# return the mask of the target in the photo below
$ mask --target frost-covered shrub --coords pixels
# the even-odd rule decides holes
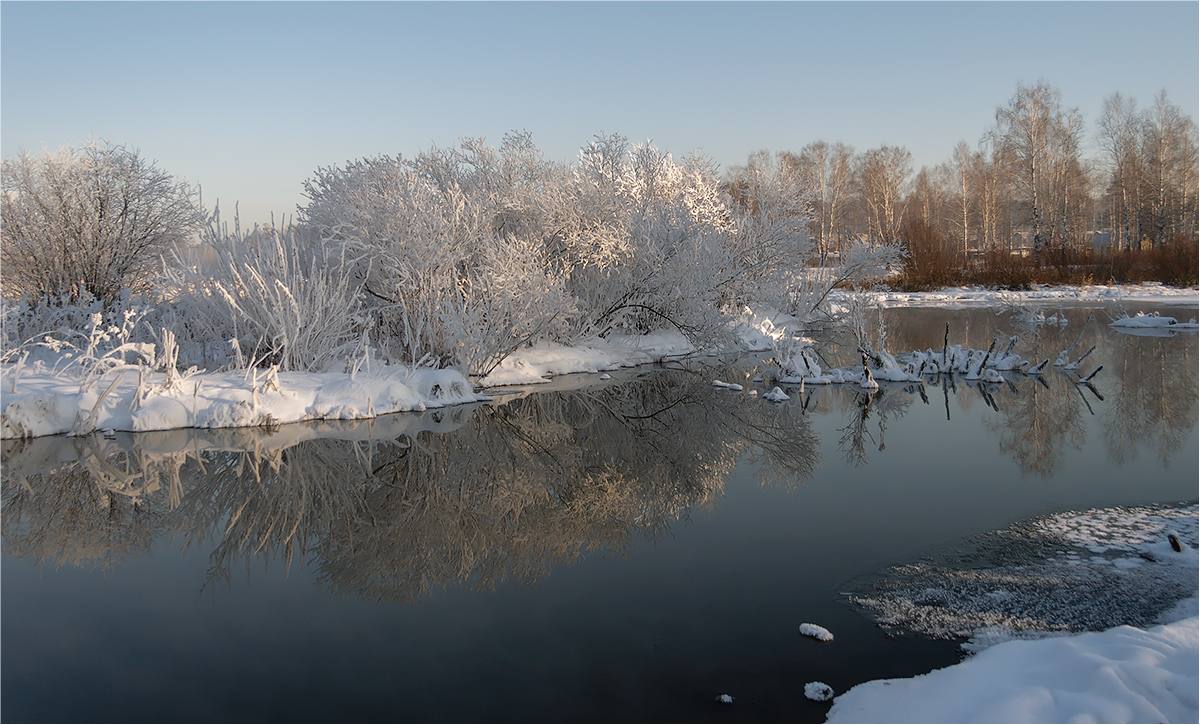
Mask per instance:
[[[134,296],[126,289],[107,305],[85,293],[73,301],[66,295],[55,298],[32,299],[29,295],[18,300],[3,300],[0,310],[3,332],[0,336],[0,364],[22,360],[25,368],[54,370],[62,373],[89,373],[101,358],[109,363],[125,360],[128,355],[130,363],[143,355],[138,351],[147,350],[147,359],[154,359],[150,347],[155,342],[150,323],[155,318],[156,308],[143,298]]]
[[[2,225],[0,229],[0,291],[10,299],[28,294],[47,302],[65,300],[71,304],[98,299],[110,304],[126,287],[144,293],[156,273],[160,255],[188,239],[199,225],[196,189],[173,178],[127,147],[92,141],[81,146],[37,155],[25,154],[3,161]]]
[[[453,148],[427,150],[410,159],[383,155],[319,170],[304,186],[309,203],[301,211],[301,223],[323,243],[349,255],[378,325],[379,340],[394,357],[456,367],[483,376],[520,346],[541,341],[571,343],[592,335],[633,334],[674,327],[699,346],[711,346],[728,334],[728,313],[759,304],[809,314],[841,276],[810,278],[803,274],[810,251],[808,193],[768,158],[742,173],[736,203],[723,191],[712,161],[694,155],[679,163],[650,144],[631,145],[620,135],[599,135],[583,149],[574,167],[544,161],[527,134],[509,134],[499,150],[469,138]],[[866,269],[860,265],[846,266],[851,278]]]
[[[342,250],[320,244],[303,230],[255,229],[247,233],[236,226],[232,234],[220,224],[218,212],[202,233],[203,247],[195,253],[180,253],[178,263],[166,268],[167,285],[171,293],[171,328],[197,346],[214,342],[228,351],[224,357],[235,367],[247,365],[278,365],[281,370],[321,371],[368,348],[369,320],[361,308],[362,293]]]
[[[321,170],[304,185],[309,204],[302,210],[302,222],[326,243],[344,249],[357,260],[357,272],[381,322],[382,339],[394,353],[412,363],[430,356],[435,364],[460,366],[472,373],[484,374],[522,343],[544,339],[566,339],[575,310],[573,300],[565,293],[561,267],[555,263],[554,235],[546,230],[555,224],[553,195],[561,191],[560,170],[544,162],[526,136],[510,135],[498,152],[477,141],[464,141],[460,148],[428,151],[411,160],[384,155]]]

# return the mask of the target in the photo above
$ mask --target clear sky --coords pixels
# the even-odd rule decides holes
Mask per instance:
[[[1012,97],[1018,83],[1045,79],[1086,116],[1090,142],[1104,97],[1117,90],[1148,107],[1160,88],[1191,117],[1199,116],[1200,2],[1105,2],[1029,3],[936,2],[604,3],[177,2],[81,3],[4,1],[0,6],[0,143],[4,157],[100,138],[138,148],[168,172],[203,185],[206,206],[219,198],[227,219],[239,200],[243,223],[268,220],[270,212],[292,213],[302,201],[302,184],[316,169],[379,153],[412,155],[429,145],[450,146],[460,137],[482,136],[497,144],[508,129],[527,129],[548,159],[570,161],[597,132],[617,132],[682,157],[697,150],[727,169],[757,150],[796,151],[814,140],[845,141],[861,151],[884,143],[908,147],[917,167],[942,163],[960,138],[974,145],[994,121],[995,108]]]

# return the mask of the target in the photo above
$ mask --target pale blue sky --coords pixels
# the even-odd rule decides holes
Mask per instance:
[[[861,151],[884,143],[908,147],[917,166],[944,162],[959,139],[975,144],[1019,83],[1045,79],[1061,91],[1065,105],[1079,107],[1088,122],[1089,140],[1104,97],[1118,90],[1148,107],[1160,88],[1193,119],[1199,115],[1200,2],[938,3],[809,2],[735,3],[233,3],[221,2],[52,3],[4,1],[0,6],[0,139],[4,157],[99,138],[136,147],[167,171],[203,186],[207,206],[219,197],[227,218],[240,200],[243,223],[267,220],[271,211],[292,213],[301,201],[302,182],[317,168],[380,153],[412,155],[429,145],[449,146],[462,136],[482,136],[497,144],[508,129],[526,129],[548,158],[569,162],[596,132],[620,132],[634,141],[649,140],[679,158],[699,150],[727,169],[758,149],[795,151],[814,140],[845,141]]]

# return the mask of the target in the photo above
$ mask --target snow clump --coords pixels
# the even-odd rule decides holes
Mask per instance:
[[[833,688],[826,684],[818,681],[806,683],[804,689],[805,695],[808,699],[819,702],[827,701],[833,698],[834,693]]]
[[[822,626],[810,623],[802,623],[799,627],[800,634],[811,637],[820,641],[825,642],[833,641],[834,637],[830,631]]]

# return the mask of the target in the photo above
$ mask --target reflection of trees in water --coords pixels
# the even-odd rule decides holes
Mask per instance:
[[[901,387],[883,386],[872,392],[851,388],[845,388],[846,395],[840,396],[840,408],[848,414],[846,425],[838,429],[841,434],[838,444],[839,450],[843,452],[845,461],[857,467],[866,464],[868,460],[866,448],[868,439],[880,451],[886,450],[886,428],[889,421],[902,419],[913,401],[915,394],[924,394],[920,384],[908,384]],[[878,441],[870,429],[873,422],[878,432]]]
[[[546,574],[553,563],[574,561],[585,549],[626,552],[638,535],[656,539],[677,519],[715,500],[741,454],[755,447],[767,473],[786,470],[791,478],[807,476],[815,465],[816,442],[804,418],[788,418],[772,406],[712,389],[708,382],[686,373],[656,373],[629,384],[588,391],[540,394],[479,411],[457,435],[425,439],[394,457],[379,470],[381,484],[368,494],[369,517],[339,520],[345,528],[330,536],[321,561],[320,578],[334,591],[355,593],[373,599],[413,600],[435,586],[463,580],[485,589],[506,578],[532,583]]]
[[[1000,397],[1004,404],[998,404],[999,417],[987,421],[988,428],[999,434],[1001,452],[1011,456],[1024,474],[1033,473],[1048,477],[1062,467],[1066,449],[1079,450],[1087,437],[1083,417],[1086,406],[1080,390],[1062,374],[1052,372],[1041,378],[1026,378],[1016,384],[1019,391],[1016,396]]]
[[[159,530],[170,499],[178,494],[180,454],[160,458],[132,453],[97,435],[64,439],[3,440],[4,473],[0,496],[0,520],[5,554],[34,561],[38,565],[92,565],[107,569],[120,563],[125,557],[146,554]]]
[[[1105,370],[1113,369],[1117,383],[1109,386],[1108,405],[1102,416],[1104,427],[1104,440],[1110,459],[1119,464],[1136,457],[1138,448],[1143,445],[1152,446],[1162,466],[1166,469],[1171,454],[1178,450],[1195,428],[1197,420],[1197,361],[1194,336],[1188,335],[1174,338],[1119,335],[1110,348]]]
[[[718,391],[694,374],[662,372],[622,385],[586,391],[538,394],[500,406],[430,412],[397,434],[384,421],[333,426],[318,440],[296,441],[305,426],[123,436],[121,441],[73,439],[74,452],[61,454],[63,439],[35,439],[14,446],[58,446],[63,461],[53,468],[5,443],[4,538],[7,553],[60,563],[109,562],[145,549],[163,531],[181,537],[185,547],[200,547],[215,538],[209,581],[230,577],[236,564],[278,558],[289,564],[298,556],[316,562],[319,577],[330,589],[374,599],[412,601],[435,586],[464,581],[483,588],[509,577],[525,583],[539,579],[554,562],[575,560],[583,550],[626,551],[638,536],[660,537],[672,522],[717,498],[736,462],[748,452],[759,461],[762,479],[804,480],[816,466],[816,438],[798,410]]]
[[[184,546],[211,550],[210,582],[231,577],[235,568],[258,560],[311,561],[330,590],[372,598],[409,601],[436,587],[463,581],[485,589],[506,578],[536,582],[557,562],[571,562],[587,549],[626,552],[640,536],[654,541],[695,508],[712,504],[739,460],[763,482],[790,485],[809,479],[818,464],[817,437],[808,423],[819,401],[833,401],[829,413],[845,415],[838,446],[851,465],[867,463],[869,446],[883,450],[889,425],[905,416],[916,398],[954,418],[958,407],[985,403],[984,421],[1023,473],[1051,474],[1062,468],[1067,450],[1080,448],[1093,414],[1112,460],[1123,464],[1141,446],[1154,447],[1163,466],[1195,430],[1197,387],[1195,340],[1117,336],[1095,321],[1084,330],[1080,348],[1101,344],[1090,364],[1106,366],[1094,390],[1075,384],[1075,375],[1051,371],[1041,379],[1014,375],[1001,385],[930,376],[923,385],[886,385],[873,395],[850,387],[812,389],[780,406],[710,385],[713,376],[735,381],[747,371],[654,371],[625,384],[565,392],[540,392],[496,406],[448,409],[361,422],[246,429],[3,441],[2,522],[5,553],[43,563],[110,566],[145,552],[164,532],[178,537]],[[1027,358],[1054,357],[1080,335],[1069,327],[1038,330],[1021,343]],[[966,344],[984,349],[995,332],[976,319]],[[900,345],[905,327],[894,324],[889,334],[897,350],[929,344]]]
[[[993,338],[1019,335],[1015,350],[1032,363],[1048,358],[1053,362],[1061,351],[1075,345],[1071,360],[1096,344],[1098,350],[1087,358],[1080,373],[1105,367],[1091,385],[1077,385],[1078,373],[1048,370],[1041,379],[1011,374],[1002,388],[953,378],[943,393],[948,418],[951,414],[950,398],[965,413],[981,401],[999,415],[985,414],[989,428],[1000,436],[1000,450],[1013,458],[1023,472],[1049,476],[1062,468],[1066,451],[1080,449],[1086,437],[1085,419],[1094,415],[1101,424],[1103,440],[1110,458],[1119,464],[1132,459],[1141,446],[1153,447],[1162,466],[1195,429],[1197,419],[1197,363],[1194,337],[1187,335],[1172,338],[1140,337],[1116,333],[1107,326],[1108,312],[1068,306],[1060,311],[1071,321],[1067,326],[1026,324],[1010,311],[922,309],[885,310],[889,348],[893,353],[941,348],[946,321],[951,322],[950,343],[986,350]],[[858,407],[850,413],[840,445],[849,462],[864,463],[867,439],[863,420],[875,412],[875,404],[857,392]],[[934,380],[921,391],[934,396]]]

